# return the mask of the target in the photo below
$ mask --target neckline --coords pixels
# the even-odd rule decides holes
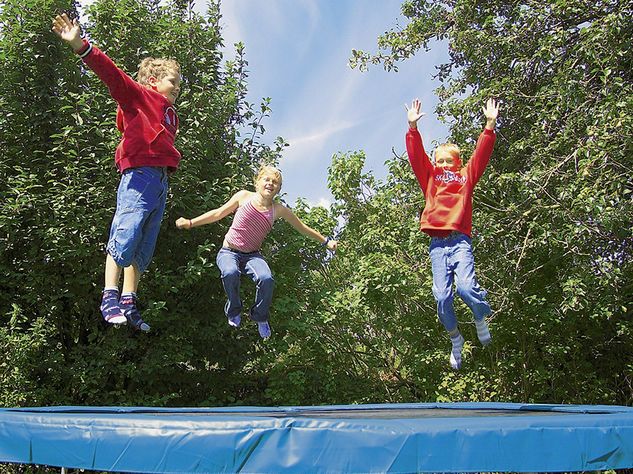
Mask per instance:
[[[253,201],[249,201],[246,205],[250,204],[253,209],[267,220],[272,221],[274,221],[274,204],[271,208],[264,211],[259,210],[252,202]]]
[[[264,210],[259,209],[254,203],[255,197],[254,195],[249,201],[249,202],[254,209],[261,213],[268,213],[273,211],[274,207],[274,202],[272,202],[270,208],[268,208]]]

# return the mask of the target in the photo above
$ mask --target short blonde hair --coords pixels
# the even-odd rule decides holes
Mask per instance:
[[[456,144],[450,143],[438,145],[435,151],[436,156],[438,152],[448,154],[457,160],[461,161],[460,154],[460,148]]]
[[[137,80],[141,85],[149,85],[149,78],[152,76],[159,80],[170,74],[180,75],[180,66],[178,62],[173,59],[165,58],[155,58],[149,57],[143,59],[139,65]]]
[[[282,182],[282,175],[280,171],[276,167],[268,165],[264,165],[260,167],[260,168],[255,178],[255,184],[262,177],[266,175],[274,175],[276,179],[277,179],[279,183],[279,187],[281,188]]]

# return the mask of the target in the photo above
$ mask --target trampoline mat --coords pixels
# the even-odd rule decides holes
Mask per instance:
[[[225,472],[280,473],[286,472],[337,473],[398,472],[525,472],[588,471],[633,468],[633,408],[616,406],[519,404],[507,403],[413,403],[409,404],[281,407],[160,408],[150,407],[47,407],[0,409],[0,462],[44,465],[107,471],[144,473]]]

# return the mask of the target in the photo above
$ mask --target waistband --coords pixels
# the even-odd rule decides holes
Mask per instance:
[[[165,166],[149,166],[143,168],[149,168],[156,171],[162,173],[160,174],[165,175],[169,174],[169,168]]]
[[[259,250],[253,250],[255,251],[246,252],[231,248],[230,247],[222,246],[220,250],[225,250],[242,255],[248,255],[258,253],[261,251]]]
[[[140,166],[138,167],[132,167],[128,168],[121,173],[124,174],[137,171],[143,171],[151,173],[156,175],[160,175],[162,177],[166,177],[170,174],[169,167],[153,166]]]
[[[443,237],[431,237],[432,242],[433,241],[444,241],[452,239],[456,237],[462,236],[466,236],[462,232],[456,231],[451,231],[447,236]]]

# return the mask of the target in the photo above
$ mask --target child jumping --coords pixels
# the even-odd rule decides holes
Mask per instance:
[[[84,62],[105,84],[118,105],[116,124],[123,135],[115,153],[116,168],[122,174],[117,193],[117,204],[106,249],[105,282],[100,309],[105,321],[112,324],[130,323],[135,329],[147,332],[151,328],[142,318],[136,304],[136,294],[140,278],[151,261],[165,208],[168,188],[168,175],[177,169],[181,156],[174,144],[178,126],[178,119],[174,105],[180,91],[180,66],[172,59],[145,58],[140,64],[137,82],[123,72],[100,49],[80,37],[80,26],[77,20],[71,21],[65,13],[54,18],[52,29]],[[122,292],[119,297],[119,281],[122,269],[124,274]]]
[[[272,300],[274,281],[269,267],[260,252],[261,245],[277,219],[282,218],[301,233],[319,242],[330,250],[335,252],[338,242],[321,234],[303,223],[288,207],[272,201],[281,189],[282,176],[279,170],[271,166],[262,166],[255,179],[255,192],[241,190],[236,193],[222,206],[207,212],[193,219],[178,218],[175,225],[180,229],[189,229],[218,221],[235,211],[232,224],[224,238],[223,245],[219,251],[216,260],[227,297],[227,302],[224,309],[230,326],[239,327],[241,322],[242,306],[239,293],[241,275],[246,274],[256,283],[255,303],[250,307],[250,318],[257,322],[260,336],[264,339],[270,338],[269,311]]]
[[[498,103],[490,98],[482,109],[486,119],[486,125],[478,140],[474,153],[466,165],[462,167],[459,147],[454,144],[444,144],[437,147],[434,154],[435,160],[434,166],[425,152],[416,122],[425,114],[420,112],[421,101],[414,99],[411,108],[406,106],[409,129],[406,135],[406,147],[410,163],[425,197],[425,206],[420,219],[420,229],[431,237],[429,252],[432,265],[433,283],[433,294],[437,304],[438,317],[450,336],[452,344],[450,364],[453,369],[461,368],[464,340],[458,328],[458,323],[453,307],[453,280],[456,285],[457,293],[473,312],[478,337],[483,346],[490,344],[491,336],[485,319],[492,311],[485,299],[486,291],[479,286],[475,277],[474,264],[470,234],[472,227],[472,200],[473,188],[483,174],[491,156],[496,137],[494,131],[498,114]]]

